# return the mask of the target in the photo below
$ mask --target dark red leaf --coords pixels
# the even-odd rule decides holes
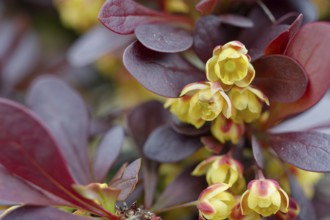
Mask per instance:
[[[232,39],[233,35],[232,31],[227,30],[221,23],[221,19],[219,17],[212,15],[202,17],[197,21],[194,36],[194,50],[201,60],[205,62],[212,57],[213,50],[216,46],[225,44]]]
[[[79,67],[91,64],[99,58],[108,53],[112,53],[119,49],[120,49],[126,46],[134,39],[134,35],[120,35],[113,32],[109,30],[102,26],[97,26],[79,38],[70,48],[68,54],[68,60],[70,64],[74,66]]]
[[[311,204],[311,200],[306,197],[305,194],[300,185],[296,179],[292,174],[288,174],[289,181],[290,187],[291,196],[296,200],[300,207],[300,211],[299,216],[295,219],[298,220],[306,220],[304,219],[312,220],[316,220],[316,214],[312,202]]]
[[[124,140],[124,131],[122,127],[118,126],[117,126],[108,131],[103,137],[97,149],[96,155],[94,161],[94,166],[93,166],[95,181],[98,182],[103,182],[106,175],[109,170],[119,154]]]
[[[217,4],[218,2],[218,0],[200,0],[200,2],[195,6],[197,7],[195,7],[197,11],[198,11],[203,15],[210,14],[213,10]]]
[[[170,53],[174,53],[184,51],[188,49],[192,46],[193,40],[191,33],[186,30],[172,25],[160,24],[145,24],[138,26],[135,30],[135,34],[138,40],[146,47],[152,50],[159,52]]]
[[[306,90],[308,79],[306,74],[302,66],[298,62],[291,58],[286,56],[280,55],[271,55],[267,56],[264,56],[253,62],[253,65],[256,71],[256,77],[253,84],[261,90],[269,99],[273,101],[282,102],[286,103],[295,101],[302,97]]]
[[[264,169],[264,165],[265,163],[263,153],[262,146],[260,146],[260,144],[255,136],[252,137],[252,143],[251,141],[253,154],[255,161],[259,168]]]
[[[155,195],[158,180],[159,164],[158,162],[152,161],[146,158],[143,159],[142,168],[143,179],[144,189],[144,208],[146,209],[150,209],[153,203],[154,199],[154,193]]]
[[[104,3],[101,9],[99,15],[99,19],[104,26],[117,33],[122,34],[132,34],[137,26],[144,24],[162,21],[174,21],[176,22],[186,20],[179,17],[173,16],[160,12],[152,10],[141,5],[131,0],[109,0]]]
[[[22,204],[45,205],[69,205],[65,201],[53,196],[51,199],[45,195],[42,191],[38,190],[27,183],[11,174],[5,169],[0,165],[0,200],[3,202],[7,202],[10,204],[14,203],[15,204]]]
[[[58,145],[49,132],[39,119],[31,112],[22,106],[5,99],[0,99],[0,152],[0,163],[11,173],[67,201],[72,204],[102,216],[109,216],[111,215],[93,202],[83,198],[72,188],[72,184],[76,184],[67,167]]]
[[[140,43],[136,41],[127,48],[124,53],[124,64],[127,69],[144,87],[153,92],[162,96],[169,97],[178,97],[183,87],[187,84],[205,79],[205,74],[198,70],[184,59],[178,54],[169,54],[156,52],[146,48]]]
[[[314,132],[290,132],[286,133],[272,134],[269,137],[269,146],[273,148],[280,158],[286,162],[291,164],[299,168],[306,170],[317,172],[330,172],[330,135]]]
[[[177,205],[197,200],[200,193],[206,187],[205,178],[201,177],[197,177],[190,175],[194,168],[189,167],[176,177],[166,188],[159,197],[152,209],[158,211],[156,210],[160,210]]]
[[[253,27],[254,24],[252,20],[249,18],[243,16],[232,14],[224,14],[219,16],[221,22],[227,24],[238,27],[247,28]]]
[[[55,208],[50,207],[34,206],[24,206],[17,208],[12,211],[3,217],[2,220],[38,220],[36,219],[45,220],[90,220],[90,218],[74,215],[73,214],[61,211]]]
[[[194,137],[177,134],[169,125],[165,125],[158,128],[152,132],[144,146],[144,154],[149,158],[156,161],[161,162],[176,162],[181,160],[189,156],[195,152],[195,151],[201,147],[201,143],[200,142],[199,137]]]
[[[77,93],[68,85],[62,81],[54,77],[48,76],[38,78],[33,84],[28,91],[26,100],[31,109],[39,115],[55,137],[59,144],[61,150],[72,172],[72,173],[79,183],[87,184],[92,181],[91,173],[89,169],[89,162],[87,154],[87,143],[89,124],[89,114],[84,102],[78,93]]]
[[[309,23],[302,27],[300,31],[295,36],[288,47],[286,55],[298,61],[305,69],[309,78],[309,82],[304,96],[294,103],[286,104],[279,104],[273,112],[271,112],[271,122],[275,122],[291,115],[302,112],[308,109],[318,102],[329,88],[330,82],[329,72],[330,66],[330,58],[329,53],[330,49],[330,45],[329,41],[330,37],[330,24],[323,22]]]
[[[189,136],[198,136],[208,134],[210,131],[210,125],[211,124],[207,123],[203,126],[201,128],[197,129],[192,125],[185,123],[182,122],[177,119],[172,117],[171,124],[171,126],[177,133]]]

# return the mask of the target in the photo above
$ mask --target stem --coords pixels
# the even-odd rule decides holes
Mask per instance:
[[[267,6],[260,0],[257,1],[258,4],[267,16],[272,23],[275,24],[276,22],[276,20],[274,16]]]
[[[197,206],[198,202],[199,201],[194,201],[190,202],[182,204],[176,206],[172,206],[167,208],[161,209],[155,211],[153,212],[157,214],[160,213],[164,212],[174,209],[188,207],[193,206]]]
[[[259,168],[258,167],[256,173],[257,171],[257,177],[260,179],[265,179],[264,175],[261,169]]]

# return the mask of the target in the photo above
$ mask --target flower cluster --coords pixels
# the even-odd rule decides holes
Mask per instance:
[[[179,98],[168,99],[165,105],[180,121],[191,124],[198,128],[202,127],[207,121],[212,123],[211,129],[212,135],[222,143],[229,141],[236,144],[244,132],[244,123],[251,123],[257,120],[261,115],[263,107],[263,103],[269,105],[268,98],[259,90],[250,85],[255,76],[255,71],[251,63],[245,47],[241,42],[236,41],[232,41],[222,46],[216,47],[213,52],[213,57],[209,59],[206,65],[206,77],[208,81],[192,83],[184,87]]]

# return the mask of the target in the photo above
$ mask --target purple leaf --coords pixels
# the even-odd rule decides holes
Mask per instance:
[[[201,177],[195,177],[191,175],[193,168],[191,167],[186,169],[173,180],[172,183],[168,185],[164,191],[159,197],[152,209],[157,211],[163,209],[177,205],[197,200],[199,195],[202,190],[206,187],[205,178]]]
[[[5,99],[0,99],[0,148],[1,152],[0,157],[0,162],[10,173],[14,174],[23,179],[77,206],[103,216],[111,215],[93,202],[82,198],[71,186],[76,183],[69,172],[58,145],[49,132],[39,119],[31,112],[22,106]]]
[[[252,145],[253,154],[255,161],[259,168],[264,169],[264,163],[265,165],[264,159],[262,147],[255,136],[253,136],[252,139],[251,143]]]
[[[221,22],[225,24],[227,24],[238,27],[247,28],[253,27],[254,24],[252,20],[249,18],[243,16],[232,14],[224,14],[219,16]]]
[[[144,87],[153,92],[162,96],[169,97],[178,97],[183,87],[187,84],[205,79],[205,74],[198,70],[184,59],[178,54],[168,54],[152,51],[146,48],[140,42],[134,42],[124,51],[124,64],[127,69]]]
[[[191,33],[186,30],[172,25],[158,24],[145,24],[138,26],[135,30],[135,34],[138,40],[146,47],[152,50],[159,52],[170,53],[174,53],[184,51],[188,49],[192,46],[193,40]]]
[[[203,15],[210,14],[214,9],[218,2],[218,0],[200,0],[200,2],[195,6],[197,7],[195,7],[197,11],[201,13]]]
[[[119,49],[124,47],[130,43],[134,39],[134,35],[120,35],[108,30],[102,26],[97,26],[85,34],[77,40],[69,50],[68,55],[68,59],[71,65],[78,67],[84,66],[92,63],[101,57],[108,53],[112,53]]]
[[[328,89],[330,84],[329,70],[330,68],[330,62],[326,62],[330,59],[329,53],[330,49],[330,44],[328,39],[330,39],[330,24],[323,22],[309,23],[302,27],[291,42],[286,52],[286,55],[294,59],[304,67],[307,73],[309,80],[308,86],[304,96],[294,103],[286,104],[279,104],[271,113],[271,119],[270,124],[293,114],[299,113],[308,109],[317,103],[323,96]]]
[[[38,219],[47,220],[91,220],[91,218],[90,218],[74,215],[73,214],[61,211],[55,208],[50,207],[34,206],[23,206],[18,208],[17,208],[10,212],[1,219],[4,220],[34,220]]]
[[[292,174],[288,174],[289,182],[290,186],[290,190],[292,197],[296,200],[300,207],[300,211],[299,216],[295,219],[298,220],[306,220],[304,219],[312,220],[316,220],[316,214],[312,202],[311,204],[311,200],[306,197],[305,194],[300,185],[296,179]]]
[[[122,34],[132,34],[137,26],[144,24],[160,21],[165,21],[167,22],[171,20],[177,20],[178,18],[168,15],[164,13],[155,11],[145,7],[131,0],[109,0],[104,3],[101,9],[99,15],[99,19],[101,23],[109,29],[117,33]]]
[[[221,23],[221,19],[219,17],[212,15],[202,17],[197,21],[194,36],[194,50],[201,60],[205,62],[212,57],[213,50],[216,46],[224,44],[231,40],[232,40],[233,34],[224,27]]]
[[[122,127],[118,126],[113,128],[106,133],[98,146],[94,162],[93,170],[94,170],[95,181],[98,182],[103,182],[106,175],[112,165],[119,154],[124,140],[124,131]]]
[[[211,124],[207,123],[203,126],[201,128],[197,129],[192,125],[185,123],[181,122],[176,118],[172,117],[171,126],[176,132],[183,135],[192,136],[198,136],[208,134],[210,131],[210,125]]]
[[[143,182],[144,186],[144,208],[146,209],[150,209],[153,203],[155,191],[157,186],[158,178],[159,163],[154,161],[152,161],[146,158],[144,158],[142,165]]]
[[[121,190],[118,199],[122,201],[126,199],[134,189],[138,181],[138,176],[141,165],[141,159],[137,159],[127,166],[122,175],[120,178],[117,178],[109,183],[109,186]]]
[[[53,196],[52,199],[48,197],[41,191],[31,186],[31,184],[27,183],[15,176],[11,174],[5,169],[0,165],[0,200],[2,201],[19,204],[47,205],[69,205],[64,201],[58,198]]]
[[[200,142],[199,137],[194,137],[181,135],[177,133],[168,125],[165,125],[158,128],[152,132],[144,146],[144,154],[149,158],[156,161],[161,162],[176,162],[181,160],[189,156],[201,147],[201,143]]]
[[[68,164],[72,173],[79,183],[88,183],[92,181],[89,168],[89,162],[87,154],[87,141],[89,125],[89,117],[87,109],[84,102],[78,93],[77,93],[64,82],[54,77],[48,76],[38,78],[32,85],[28,91],[26,100],[31,109],[39,115],[55,137]]]
[[[320,133],[312,132],[289,132],[287,133],[271,134],[269,137],[269,146],[273,148],[274,150],[282,160],[295,166],[302,169],[310,171],[319,172],[330,172],[330,135]]]
[[[302,66],[297,62],[289,57],[281,55],[271,55],[269,56],[264,56],[253,62],[253,65],[256,71],[257,76],[253,82],[253,84],[261,90],[270,100],[284,103],[293,102],[301,98],[306,90],[308,78]]]

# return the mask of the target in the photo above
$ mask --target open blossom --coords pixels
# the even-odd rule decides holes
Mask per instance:
[[[232,209],[229,218],[229,220],[260,220],[262,219],[260,215],[258,213],[254,212],[250,212],[249,214],[245,215],[243,215],[241,209],[241,205],[239,201]]]
[[[243,121],[247,123],[250,123],[254,121],[259,118],[260,118],[262,111],[263,102],[269,105],[269,101],[267,97],[259,90],[251,87],[242,88],[236,87],[234,87],[230,90],[229,95],[231,102],[232,100],[233,110],[233,114],[232,118],[237,121]]]
[[[220,183],[219,184],[215,184],[210,186],[204,190],[202,192],[199,197],[197,207],[199,210],[200,217],[204,219],[211,220],[219,220],[226,219],[229,215],[231,211],[231,210],[235,203],[235,199],[233,195],[225,191],[230,187],[226,184]]]
[[[224,156],[214,156],[207,159],[201,162],[194,170],[192,174],[197,176],[206,174],[206,178],[209,185],[217,183],[224,183],[229,185],[231,191],[236,193],[241,191],[245,186],[245,180],[242,174],[243,172],[243,166],[237,161],[226,155]]]
[[[213,52],[213,57],[208,60],[206,64],[206,69],[207,79],[211,81],[220,81],[220,82],[224,88],[230,88],[230,86],[235,85],[241,87],[246,87],[251,83],[255,76],[255,71],[252,65],[251,65],[249,56],[247,54],[247,50],[241,42],[237,41],[232,41],[224,45],[216,47]]]
[[[181,93],[180,98],[176,99],[170,99],[165,103],[165,107],[170,107],[170,111],[178,117],[181,121],[189,123],[193,125],[197,128],[199,128],[207,121],[212,121],[222,113],[226,117],[231,117],[231,104],[229,99],[225,92],[222,89],[219,83],[215,82],[202,82],[200,83],[191,83],[184,87]]]
[[[267,179],[260,179],[251,181],[248,185],[248,190],[242,195],[241,200],[241,210],[243,215],[247,215],[253,211],[265,217],[275,214],[279,211],[283,213],[288,213],[289,200],[288,196],[284,190],[280,188],[278,184],[275,180]]]
[[[225,143],[226,141],[230,141],[236,145],[243,134],[245,130],[245,127],[243,122],[234,122],[233,120],[229,119],[226,118],[221,115],[220,116],[216,118],[216,120],[212,122],[211,128],[211,132],[214,137],[222,143]]]

